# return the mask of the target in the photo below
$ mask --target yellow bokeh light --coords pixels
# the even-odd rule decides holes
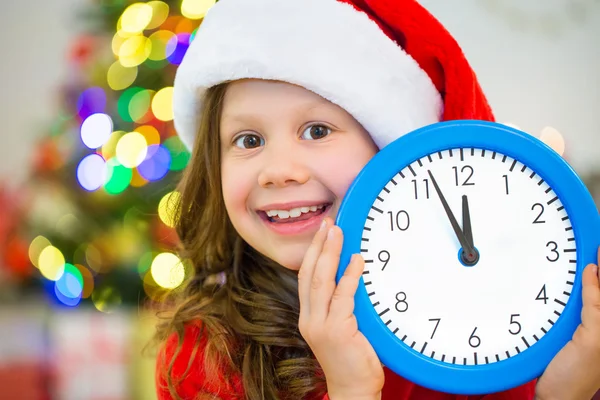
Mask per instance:
[[[174,227],[175,223],[175,212],[179,203],[181,199],[181,195],[179,191],[174,191],[165,195],[160,201],[158,207],[158,211],[159,217],[164,224],[170,227]]]
[[[55,281],[59,279],[63,275],[65,266],[65,259],[61,251],[57,248],[53,246],[48,246],[41,251],[39,258],[39,267],[40,271],[44,277],[50,280]]]
[[[549,126],[542,129],[540,136],[540,140],[549,146],[561,156],[563,156],[565,151],[565,142],[564,138],[560,132],[555,128]]]
[[[152,46],[152,42],[147,38],[143,36],[134,36],[129,38],[120,46],[118,54],[119,62],[125,67],[134,67],[139,65],[146,61],[151,52]]]
[[[162,121],[171,121],[173,118],[172,99],[173,101],[173,87],[165,87],[157,92],[153,99],[152,104],[152,111],[156,118]]]
[[[91,269],[97,273],[103,272],[102,270],[103,264],[102,255],[98,249],[94,246],[90,244],[86,246],[85,251],[85,259],[88,265]]]
[[[133,187],[141,187],[147,184],[149,181],[144,178],[139,172],[137,169],[133,169],[132,172],[132,176],[130,184]]]
[[[113,37],[111,46],[112,48],[113,53],[115,56],[119,56],[119,53],[122,46],[128,38],[130,36],[124,36],[117,32]]]
[[[154,258],[151,267],[151,271],[152,277],[157,284],[163,288],[168,289],[174,289],[181,285],[185,278],[185,268],[179,257],[172,253],[161,253]]]
[[[146,29],[153,29],[157,28],[164,23],[164,21],[168,18],[169,14],[169,5],[162,1],[151,1],[146,4],[151,7],[153,11],[151,20],[147,25]]]
[[[143,162],[147,154],[147,142],[142,134],[134,131],[126,134],[118,141],[116,148],[116,157],[120,164],[128,168],[135,168]]]
[[[115,61],[109,68],[107,74],[107,82],[111,89],[116,91],[125,89],[129,87],[134,82],[137,77],[138,71],[138,67],[124,67],[119,61]]]
[[[141,33],[151,23],[153,15],[153,7],[145,3],[135,3],[126,8],[118,22],[117,30],[125,32],[127,34],[134,34]]]
[[[164,30],[160,30],[150,35],[149,39],[151,43],[151,51],[148,57],[150,60],[157,61],[164,60],[172,54],[176,48],[176,46],[167,46],[171,40],[177,40],[174,32]]]
[[[46,238],[42,236],[38,236],[33,239],[29,247],[29,251],[28,252],[30,261],[35,267],[39,268],[39,257],[43,250],[51,245],[50,241]]]
[[[92,301],[95,307],[100,311],[106,313],[110,313],[114,311],[121,305],[122,299],[120,293],[114,288],[109,286],[105,286],[96,290],[92,294]]]
[[[127,133],[123,131],[114,131],[111,135],[106,143],[102,147],[101,153],[104,159],[107,160],[116,156],[116,147],[121,138]]]
[[[191,19],[200,19],[204,17],[208,11],[216,2],[216,0],[183,0],[181,8],[181,12],[184,17]]]

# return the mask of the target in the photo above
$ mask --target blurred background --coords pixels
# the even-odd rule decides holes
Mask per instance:
[[[176,242],[168,206],[178,199],[175,184],[190,158],[172,127],[171,95],[174,73],[206,12],[215,0],[142,1],[116,0],[31,0],[4,2],[0,5],[0,55],[0,118],[2,122],[0,149],[0,399],[43,399],[80,400],[155,399],[153,354],[141,352],[154,331],[154,311],[163,292],[180,285],[189,269],[172,253]],[[600,203],[600,114],[600,2],[596,0],[551,0],[528,2],[513,0],[424,0],[420,2],[444,23],[463,48],[492,104],[499,122],[513,125],[542,139],[562,155],[582,177],[595,198]]]

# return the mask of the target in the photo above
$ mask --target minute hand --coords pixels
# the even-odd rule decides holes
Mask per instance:
[[[436,181],[433,175],[429,169],[428,173],[431,179],[437,193],[440,199],[456,235],[463,249],[463,253],[468,259],[468,256],[474,254],[474,250],[459,226],[457,221],[449,206]]]

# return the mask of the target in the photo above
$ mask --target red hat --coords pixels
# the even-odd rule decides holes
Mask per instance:
[[[465,119],[493,120],[493,115],[474,73],[459,46],[449,33],[433,16],[414,0],[220,0],[207,13],[176,74],[174,86],[174,119],[175,127],[185,145],[191,150],[198,127],[204,90],[223,82],[246,78],[277,80],[299,85],[344,108],[370,133],[375,143],[381,148],[410,131],[442,120]]]

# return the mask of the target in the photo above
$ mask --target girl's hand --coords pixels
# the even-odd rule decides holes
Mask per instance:
[[[326,217],[324,224],[315,236],[305,256],[298,275],[300,307],[299,328],[302,335],[314,353],[324,372],[328,388],[328,395],[331,400],[344,399],[378,399],[384,383],[384,373],[380,362],[373,348],[358,328],[354,313],[354,296],[364,268],[364,261],[360,255],[354,255],[337,287],[335,278],[342,246],[343,236],[340,228],[332,225],[330,219]]]
[[[582,321],[574,334],[572,339],[554,358],[538,381],[536,389],[537,398],[545,400],[553,399],[570,400],[589,400],[600,387],[600,276],[597,265],[589,264],[583,272],[583,286],[582,291],[583,307],[581,317]],[[600,264],[600,247],[598,253],[598,264]]]

